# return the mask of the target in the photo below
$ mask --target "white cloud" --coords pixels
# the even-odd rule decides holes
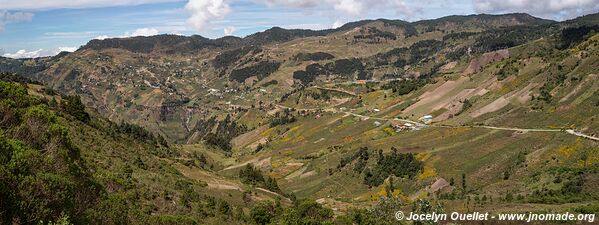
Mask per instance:
[[[16,51],[18,52],[12,53],[6,53],[3,55],[4,57],[13,58],[33,58],[40,57],[41,53],[43,50],[44,49],[40,49],[33,51],[27,51],[24,49],[20,50]]]
[[[320,4],[322,2],[319,0],[257,0],[259,1],[267,4],[268,5],[285,5],[290,7],[299,8],[309,8],[314,7]]]
[[[374,11],[389,10],[394,11],[399,14],[404,14],[410,16],[420,9],[408,7],[403,0],[254,0],[272,6],[280,5],[295,8],[303,8],[307,9],[310,8],[331,9],[339,13],[357,17],[364,15],[368,11]]]
[[[153,36],[159,34],[159,32],[157,29],[153,28],[142,28],[135,30],[132,34],[128,35],[132,37],[141,36]]]
[[[101,35],[99,36],[98,36],[92,39],[102,40],[110,38],[112,38],[107,35]]]
[[[313,23],[309,24],[307,23],[305,24],[294,24],[286,25],[282,26],[282,28],[289,29],[306,29],[317,30],[321,30],[330,28],[330,27],[324,24],[317,23]]]
[[[332,1],[336,3],[334,3],[334,9],[355,16],[361,15],[364,10],[364,6],[361,2],[354,0],[338,0],[336,1]]]
[[[73,52],[77,50],[79,48],[75,47],[58,47],[58,53],[63,52]]]
[[[599,8],[599,0],[546,0],[542,1],[536,0],[473,0],[475,10],[480,13],[496,13],[519,12],[524,12],[539,16],[550,17],[557,19],[569,18],[584,14],[596,12]]]
[[[222,19],[232,11],[229,4],[229,0],[189,0],[189,2],[185,5],[185,9],[191,13],[191,17],[187,20],[187,24],[197,30],[203,30],[211,20]]]
[[[51,9],[66,8],[79,8],[102,7],[114,6],[135,5],[147,4],[151,3],[172,2],[176,2],[181,0],[0,0],[0,9],[11,10]]]
[[[64,39],[83,38],[88,38],[96,34],[98,32],[92,31],[83,31],[79,32],[48,32],[44,33],[44,36],[50,38],[60,38]]]
[[[32,13],[22,12],[16,12],[12,13],[4,10],[0,10],[0,32],[4,31],[5,25],[10,23],[14,23],[21,22],[29,21],[33,18],[33,14]]]
[[[229,36],[233,35],[236,30],[236,28],[231,26],[227,27],[226,26],[223,30],[225,36]]]
[[[57,47],[59,48],[44,50],[46,49],[41,49],[30,51],[28,51],[24,49],[19,50],[14,53],[4,53],[2,56],[10,58],[33,58],[51,56],[57,55],[59,53],[64,51],[69,52],[73,52],[77,50],[77,47]]]
[[[334,29],[338,28],[344,25],[344,23],[340,20],[336,20],[332,25],[332,27],[330,28]]]
[[[126,32],[122,35],[115,36],[101,35],[94,38],[92,39],[102,40],[112,38],[124,38],[142,36],[152,36],[157,35],[161,32],[158,29],[154,28],[141,28],[137,29],[132,32]]]

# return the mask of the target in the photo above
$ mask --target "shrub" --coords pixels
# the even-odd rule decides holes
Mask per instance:
[[[398,177],[402,177],[411,178],[415,176],[420,173],[423,169],[423,162],[416,159],[414,153],[397,153],[397,150],[393,148],[392,154],[387,156],[383,155],[379,157],[378,161],[375,166],[372,170],[367,172],[364,178],[364,183],[370,186],[377,186],[383,183],[385,179],[391,175]]]
[[[250,164],[248,164],[239,171],[239,177],[242,182],[246,184],[260,186],[272,191],[281,193],[281,190],[278,184],[274,178],[266,176],[266,178],[262,174],[259,169],[255,168]]]
[[[315,52],[313,53],[299,53],[294,56],[293,55],[293,60],[298,61],[315,61],[330,60],[336,57],[328,53],[324,52]]]
[[[274,72],[279,69],[281,63],[279,62],[262,61],[254,65],[246,67],[240,69],[236,69],[231,72],[229,79],[234,80],[238,82],[244,82],[248,78],[253,76],[257,76],[258,80],[261,80]]]
[[[65,112],[73,116],[77,119],[85,123],[89,122],[90,118],[89,114],[85,111],[85,106],[82,102],[80,97],[78,96],[63,96],[62,107]]]
[[[395,93],[399,95],[403,95],[411,93],[413,91],[418,89],[426,84],[428,82],[425,80],[420,79],[416,80],[395,80],[383,85],[382,89],[390,89]]]

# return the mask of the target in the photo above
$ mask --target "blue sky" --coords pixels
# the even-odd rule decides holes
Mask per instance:
[[[35,57],[55,54],[61,50],[71,51],[95,38],[124,37],[166,33],[186,35],[198,34],[206,37],[217,38],[229,34],[241,37],[276,26],[287,28],[327,29],[354,20],[379,18],[400,19],[411,21],[436,18],[448,15],[460,15],[482,13],[526,12],[539,17],[561,20],[599,11],[599,0],[546,0],[545,4],[539,4],[540,0],[78,0],[0,0],[0,55],[11,57]]]

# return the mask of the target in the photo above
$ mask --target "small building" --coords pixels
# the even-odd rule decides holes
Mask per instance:
[[[426,115],[422,117],[418,120],[421,120],[423,122],[428,124],[428,123],[432,122],[433,118],[434,117],[430,115]]]
[[[382,123],[378,121],[376,121],[372,124],[377,127],[381,125]]]
[[[390,127],[396,131],[398,133],[402,131],[412,130],[416,130],[417,128],[418,127],[411,123],[401,123],[398,121],[392,121]]]

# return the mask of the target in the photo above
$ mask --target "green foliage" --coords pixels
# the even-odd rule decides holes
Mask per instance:
[[[25,120],[37,120],[41,122],[46,124],[51,123],[55,123],[56,121],[56,117],[54,113],[48,110],[48,107],[45,105],[33,105],[35,106],[28,107],[25,112],[23,118]]]
[[[11,108],[15,111],[23,110],[25,112],[22,118],[17,123],[7,127],[9,136],[0,133],[0,178],[1,182],[0,208],[11,209],[0,212],[0,222],[7,223],[18,221],[22,223],[31,223],[39,221],[56,221],[62,219],[59,217],[70,217],[75,221],[83,221],[83,211],[93,205],[94,201],[100,197],[98,184],[93,181],[89,172],[79,154],[79,149],[70,142],[67,129],[57,123],[57,116],[44,105],[36,105],[28,106],[23,104],[35,101],[22,101],[19,108]],[[2,100],[23,98],[28,99],[19,87],[10,92],[2,92]],[[14,86],[14,84],[0,83],[2,87]]]
[[[443,37],[443,41],[454,40],[460,40],[474,36],[478,34],[478,32],[456,32],[458,33],[454,33],[448,34]]]
[[[255,168],[252,165],[248,164],[246,166],[239,171],[239,177],[243,183],[249,184],[252,185],[257,185],[263,182],[264,182],[264,178],[259,170]]]
[[[251,164],[247,164],[246,166],[239,171],[239,177],[242,182],[246,184],[264,187],[265,188],[274,192],[281,193],[281,190],[277,183],[276,179],[267,176],[263,176],[260,170],[256,168],[254,168]]]
[[[10,108],[16,107],[20,108],[39,103],[39,100],[33,98],[27,95],[27,91],[24,87],[18,84],[10,82],[6,82],[0,81],[0,100],[2,100],[1,104]]]
[[[467,185],[466,174],[464,173],[462,173],[461,178],[461,187],[464,192],[467,188]]]
[[[248,78],[252,76],[257,76],[258,80],[261,80],[279,69],[281,63],[279,62],[262,61],[254,65],[231,71],[229,79],[234,80],[238,82],[244,82]]]
[[[416,90],[425,85],[428,83],[426,80],[420,79],[416,79],[418,80],[395,80],[383,85],[382,89],[390,89],[395,93],[399,95],[403,95],[408,94],[415,90]]]
[[[465,112],[472,107],[472,104],[469,99],[465,99],[463,102],[462,109],[455,115],[459,115]]]
[[[225,119],[220,121],[215,118],[217,117],[212,117],[206,120],[201,120],[196,123],[194,130],[198,132],[200,136],[207,144],[220,148],[225,151],[229,153],[232,147],[230,141],[235,137],[247,131],[247,127],[234,121],[229,114]]]
[[[572,211],[583,214],[595,214],[599,213],[599,203],[591,203],[593,204],[589,204],[577,207]]]
[[[382,31],[374,27],[369,27],[366,29],[361,29],[359,34],[353,36],[355,42],[377,43],[379,43],[383,40],[395,40],[398,38],[397,37],[394,33],[386,31]]]
[[[341,216],[336,218],[337,224],[363,224],[384,225],[399,224],[403,224],[403,221],[398,221],[395,217],[395,213],[398,211],[403,210],[406,205],[400,198],[396,197],[381,197],[372,207],[364,209],[354,208],[355,209],[350,209],[346,216]]]
[[[67,113],[73,116],[79,120],[85,123],[89,122],[90,118],[89,114],[85,111],[85,106],[82,102],[80,97],[78,96],[63,96],[62,107],[63,110]]]
[[[423,199],[419,199],[414,202],[414,206],[413,213],[418,214],[430,214],[434,213],[439,214],[443,214],[444,212],[444,208],[439,204],[434,204],[429,201],[430,200]],[[431,221],[416,221],[415,220],[414,225],[435,225],[439,224],[439,222]]]
[[[324,52],[316,52],[312,53],[299,53],[294,56],[293,55],[293,60],[298,61],[317,61],[330,60],[335,58],[334,56],[328,53]]]
[[[267,201],[263,202],[261,202],[251,208],[250,213],[250,217],[255,224],[263,225],[264,224],[270,224],[275,218],[278,214],[279,216],[282,211],[282,209],[280,205],[275,205],[271,202]]]
[[[586,25],[578,26],[564,28],[561,32],[559,37],[559,41],[558,48],[560,49],[564,49],[572,47],[577,44],[578,44],[592,35],[599,31],[599,25],[590,26]]]
[[[252,46],[248,47],[243,47],[231,50],[225,51],[220,54],[216,56],[212,63],[215,68],[221,69],[229,67],[238,61],[243,57],[249,54],[256,54],[261,53],[262,49]]]
[[[227,47],[236,46],[237,39],[230,39],[224,38],[212,40],[198,35],[189,36],[189,37],[179,35],[164,34],[145,37],[143,36],[127,38],[113,38],[101,40],[92,40],[80,49],[88,49],[99,50],[115,48],[123,49],[135,53],[149,53],[155,51],[160,51],[166,54],[192,54],[197,53],[200,49],[219,47]]]
[[[328,75],[326,76],[335,75],[341,78],[352,80],[358,79],[362,80],[370,77],[366,70],[365,66],[361,59],[355,58],[351,58],[349,59],[339,59],[333,62],[330,62],[324,65],[316,64],[316,63],[308,65],[305,70],[295,71],[292,78],[302,81],[302,83],[307,84],[313,81],[317,76],[322,75]]]
[[[160,135],[156,135],[142,127],[138,125],[123,122],[120,124],[113,124],[113,132],[128,134],[129,137],[142,141],[156,145],[161,145],[165,147],[169,147],[167,141]]]
[[[306,67],[304,72],[304,70],[296,71],[293,73],[293,78],[301,81],[302,83],[307,84],[312,82],[317,76],[321,75],[325,75],[329,73],[327,69],[323,66],[319,64],[315,63],[307,66]]]
[[[286,208],[282,208],[278,202],[274,203],[269,201],[261,202],[252,207],[250,211],[250,218],[254,224],[322,224],[333,224],[334,220],[332,210],[321,205],[311,200],[302,200],[295,203],[292,207]]]
[[[365,70],[364,64],[359,59],[355,58],[349,59],[340,59],[325,65],[326,68],[329,73],[339,75],[346,78],[353,79],[366,79],[367,77]]]
[[[361,173],[365,166],[369,158],[368,148],[366,147],[361,147],[359,150],[352,155],[347,157],[342,158],[338,165],[337,166],[337,170],[341,170],[343,168],[348,164],[354,161],[355,160],[357,160],[356,165],[355,163],[354,171]]]
[[[289,109],[285,109],[282,114],[281,112],[276,112],[273,118],[270,119],[270,127],[274,127],[276,126],[283,125],[295,122],[297,120],[295,116],[292,115],[290,110]]]
[[[534,203],[553,204],[571,202],[580,202],[598,198],[588,192],[584,191],[585,186],[588,186],[586,177],[585,170],[589,171],[589,176],[594,176],[596,172],[591,172],[593,168],[586,168],[581,171],[570,170],[560,171],[556,175],[560,177],[560,182],[556,184],[562,184],[555,188],[551,188],[543,187],[533,191],[529,196],[528,194],[526,201],[529,202]]]
[[[516,26],[494,29],[486,31],[479,35],[472,47],[473,53],[482,53],[505,49],[524,44],[530,41],[538,39],[542,37],[547,36],[553,32],[553,28],[552,25],[541,25],[539,26]]]
[[[206,144],[214,146],[219,148],[225,151],[230,152],[232,148],[232,146],[230,143],[230,141],[221,136],[214,133],[207,133],[203,138]]]
[[[56,222],[51,222],[53,221],[48,222],[48,225],[72,225],[71,221],[70,223],[69,220],[69,216],[63,213],[57,220]]]
[[[294,207],[286,208],[282,214],[276,220],[276,224],[333,224],[333,212],[330,208],[326,208],[314,201],[310,200],[303,200],[296,203]]]
[[[406,49],[406,47],[400,48],[395,48],[387,52],[381,53],[373,56],[370,60],[374,66],[392,65],[396,67],[402,68],[407,65],[417,64],[417,63],[430,57],[442,50],[445,45],[445,43],[441,41],[433,40],[425,40],[415,43]]]
[[[456,61],[462,58],[462,57],[467,55],[467,50],[469,50],[465,47],[461,47],[447,53],[446,55],[447,59],[451,60]]]
[[[277,85],[278,83],[278,81],[273,79],[274,80],[271,80],[262,84],[261,86],[263,87],[267,87],[273,85]]]
[[[5,81],[23,83],[41,84],[39,82],[33,81],[28,78],[21,76],[28,74],[35,74],[48,68],[48,58],[22,59],[14,59],[10,58],[0,57],[0,80]]]
[[[370,186],[377,186],[383,183],[385,179],[391,175],[398,177],[412,178],[418,174],[422,171],[424,166],[422,161],[416,160],[414,153],[397,153],[396,149],[392,147],[392,153],[386,156],[384,155],[380,156],[374,168],[370,171],[367,171],[364,178],[364,183]]]
[[[207,217],[217,217],[230,218],[231,206],[222,200],[218,200],[218,207],[211,208],[203,204],[208,198],[195,190],[206,185],[201,182],[193,182],[182,176],[177,170],[161,161],[156,155],[158,147],[141,139],[145,137],[151,137],[149,133],[136,126],[128,124],[117,125],[103,118],[95,118],[86,124],[72,116],[56,111],[60,109],[50,107],[37,97],[29,96],[23,86],[15,83],[0,82],[0,110],[4,118],[0,122],[0,210],[0,224],[33,224],[37,223],[84,224],[195,224]],[[165,201],[178,203],[167,208],[159,208],[155,205]],[[84,112],[81,108],[75,107],[75,112]],[[272,186],[273,180],[267,180],[268,184]]]
[[[0,81],[10,82],[23,83],[21,84],[32,83],[39,84],[38,82],[34,82],[31,80],[25,77],[19,75],[15,73],[1,72],[0,73]]]
[[[539,96],[535,99],[542,101],[546,103],[551,103],[553,99],[553,97],[550,93],[550,90],[547,89],[549,89],[548,86],[545,85],[541,87]]]
[[[417,63],[422,60],[429,57],[438,52],[441,51],[445,44],[444,42],[435,40],[424,40],[415,43],[411,46],[409,48],[409,57],[407,61],[409,65],[410,64]]]
[[[304,37],[321,36],[326,35],[335,30],[321,30],[317,31],[301,29],[285,29],[278,27],[273,27],[273,28],[247,36],[244,40],[247,44],[254,45],[262,45],[272,43],[283,42],[292,40],[296,38]]]
[[[510,75],[517,75],[518,73],[518,68],[513,64],[516,64],[516,59],[511,59],[513,60],[508,60],[506,61],[498,72],[497,75],[497,79],[501,81],[508,77]]]

